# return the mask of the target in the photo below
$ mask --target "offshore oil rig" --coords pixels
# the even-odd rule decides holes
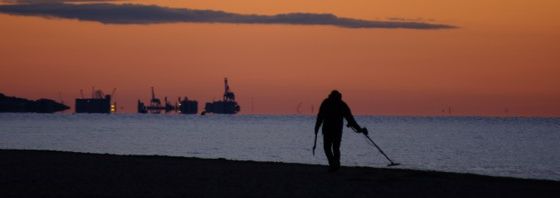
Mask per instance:
[[[161,100],[155,96],[155,92],[153,87],[151,87],[151,97],[150,104],[146,105],[142,101],[138,100],[137,107],[137,113],[154,113],[158,114],[162,112],[178,112],[184,114],[197,114],[198,110],[198,102],[194,100],[189,100],[186,96],[181,100],[180,96],[175,104],[171,104],[167,99],[167,97],[164,97],[164,103],[162,104]]]
[[[116,113],[116,102],[112,102],[112,99],[117,89],[113,89],[112,93],[105,95],[102,90],[96,90],[92,88],[91,98],[85,98],[82,90],[80,90],[81,98],[75,99],[75,112],[78,113]]]
[[[161,113],[176,112],[183,114],[198,114],[198,102],[195,100],[191,100],[187,97],[179,97],[175,103],[169,102],[166,96],[163,101],[156,97],[155,91],[154,87],[151,87],[151,98],[148,105],[140,100],[137,101],[137,113],[153,113],[157,114]],[[112,101],[116,90],[115,88],[111,94],[106,95],[100,90],[95,90],[92,86],[91,98],[85,98],[82,90],[80,90],[81,98],[77,98],[75,109],[76,113],[112,113],[116,112],[117,103]],[[206,103],[204,110],[201,114],[204,115],[207,113],[222,114],[235,114],[240,111],[240,107],[235,98],[235,94],[230,89],[227,77],[224,80],[224,92],[222,100],[215,101]]]
[[[240,111],[240,107],[236,101],[235,100],[235,95],[230,89],[227,78],[225,78],[224,81],[225,90],[223,95],[223,99],[221,101],[217,101],[209,102],[205,104],[205,109],[206,110],[201,113],[203,115],[207,113],[224,114],[235,114],[239,112]]]

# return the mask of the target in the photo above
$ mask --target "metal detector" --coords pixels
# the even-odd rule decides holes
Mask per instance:
[[[353,130],[358,133],[363,133],[365,136],[378,150],[390,163],[390,164],[386,165],[389,167],[396,166],[400,165],[400,163],[396,163],[390,159],[380,147],[369,137],[367,128],[365,128],[365,127],[360,130],[352,127],[348,126],[349,127]]]

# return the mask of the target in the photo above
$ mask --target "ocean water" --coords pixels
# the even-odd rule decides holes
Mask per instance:
[[[318,138],[316,153],[313,157],[311,150],[313,143],[315,118],[311,116],[213,115],[202,116],[192,115],[114,114],[110,115],[96,114],[21,114],[1,113],[0,118],[0,148],[9,149],[32,149],[121,154],[139,154],[195,157],[316,164],[327,164],[322,148],[322,137]],[[560,118],[501,118],[479,117],[408,117],[386,116],[356,116],[357,122],[370,129],[370,136],[393,160],[402,164],[399,168],[471,173],[499,176],[560,180]],[[342,147],[342,166],[385,167],[388,163],[363,135],[357,134],[346,128],[343,134]]]

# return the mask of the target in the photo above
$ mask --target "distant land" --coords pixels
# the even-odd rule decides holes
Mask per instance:
[[[0,112],[22,112],[45,113],[52,113],[69,109],[69,106],[55,101],[50,99],[46,99],[42,98],[37,100],[32,100],[4,95],[4,94],[0,93]]]

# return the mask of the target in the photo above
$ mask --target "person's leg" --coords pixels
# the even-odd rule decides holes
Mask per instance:
[[[342,134],[343,133],[339,132],[334,135],[332,143],[333,145],[333,159],[335,167],[338,168],[340,167],[340,150]]]
[[[335,161],[332,149],[333,147],[333,138],[327,133],[323,133],[323,145],[325,154],[328,160],[329,165],[330,167],[334,167],[335,163]]]

